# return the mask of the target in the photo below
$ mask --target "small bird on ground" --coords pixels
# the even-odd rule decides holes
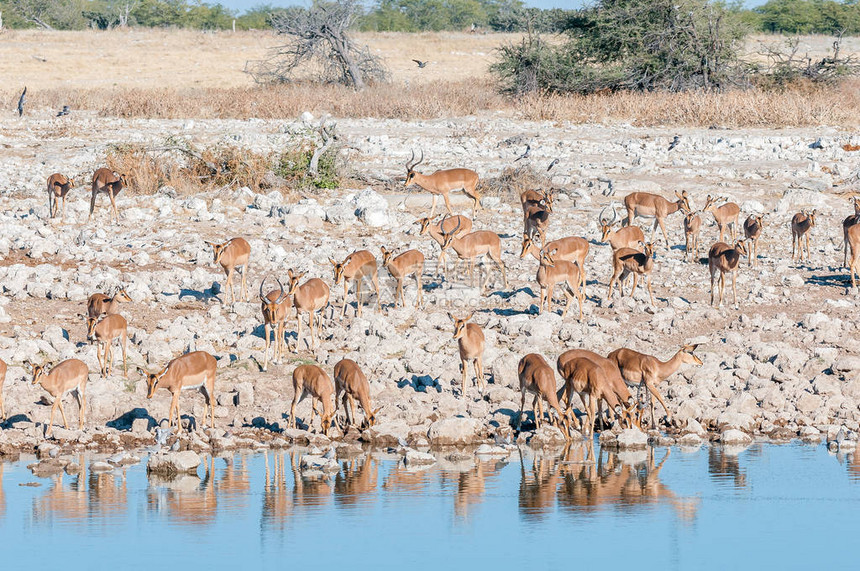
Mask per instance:
[[[18,101],[17,108],[19,116],[20,117],[23,115],[24,105],[26,101],[26,94],[27,90],[26,85]]]
[[[676,135],[675,135],[673,139],[668,148],[668,152],[674,149],[678,144],[680,140],[680,136]]]
[[[70,113],[70,109],[68,105],[63,105],[62,109],[57,113],[57,117],[68,115]]]
[[[518,157],[514,162],[516,162],[522,159],[528,158],[530,151],[531,148],[529,144],[528,145],[527,143],[525,152]]]
[[[423,61],[415,59],[411,60],[416,63],[419,68],[425,68],[429,62],[430,61]]]

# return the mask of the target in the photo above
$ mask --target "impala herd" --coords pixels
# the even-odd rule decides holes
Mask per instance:
[[[555,367],[564,382],[559,390],[554,371],[541,354],[531,353],[520,359],[518,370],[522,399],[515,425],[520,428],[527,395],[533,395],[534,424],[539,428],[544,417],[543,400],[549,421],[569,434],[573,427],[593,435],[595,424],[606,416],[624,426],[641,426],[642,395],[650,402],[650,423],[656,428],[655,398],[662,405],[668,422],[672,416],[657,388],[683,364],[702,365],[693,345],[684,345],[668,362],[624,347],[603,356],[580,348],[560,354]],[[707,196],[703,209],[694,211],[688,191],[676,192],[674,202],[647,192],[633,192],[622,200],[628,214],[618,229],[612,229],[619,216],[613,207],[604,208],[599,217],[600,241],[610,245],[612,269],[606,299],[610,299],[616,283],[623,297],[625,280],[633,275],[632,297],[641,277],[653,306],[652,276],[655,268],[655,233],[659,225],[668,248],[666,218],[677,211],[684,213],[685,260],[697,262],[703,212],[712,213],[720,235],[709,250],[707,259],[711,282],[710,303],[721,305],[727,273],[731,276],[733,301],[737,307],[736,275],[743,255],[752,266],[758,257],[758,242],[765,225],[762,215],[750,214],[743,222],[744,239],[737,239],[741,207]],[[417,219],[421,235],[429,235],[439,246],[438,266],[447,281],[446,254],[453,250],[459,263],[466,260],[472,278],[475,261],[487,255],[499,269],[505,289],[508,285],[500,235],[490,230],[473,230],[473,220],[453,213],[448,193],[461,189],[474,200],[473,215],[481,208],[477,173],[468,169],[440,170],[426,176],[414,170],[424,160],[424,151],[416,162],[414,151],[407,165],[406,185],[416,184],[433,195],[430,217]],[[523,221],[521,259],[531,254],[538,263],[536,279],[540,292],[537,312],[551,311],[554,287],[562,283],[567,302],[561,313],[563,319],[576,297],[582,321],[589,241],[575,235],[547,241],[554,200],[553,191],[527,190],[521,194]],[[289,269],[285,286],[279,278],[266,275],[258,287],[265,337],[262,370],[267,372],[273,335],[272,362],[282,363],[287,352],[302,350],[302,313],[308,313],[311,351],[321,339],[322,310],[329,305],[330,287],[323,279],[314,276],[302,282],[305,274]],[[296,407],[307,395],[312,399],[312,419],[304,423],[310,428],[315,414],[319,413],[323,432],[340,425],[338,405],[343,404],[347,429],[360,426],[356,418],[356,399],[364,413],[363,427],[373,426],[380,408],[372,409],[368,378],[355,361],[343,358],[333,368],[334,381],[325,370],[314,364],[300,364],[292,373],[294,394],[289,417],[290,428],[297,426]],[[172,394],[167,424],[181,426],[180,395],[184,389],[202,392],[211,424],[214,428],[216,358],[204,351],[195,351],[175,358],[157,372],[138,371],[146,378],[148,399],[161,387]],[[127,321],[119,312],[121,304],[133,301],[122,287],[111,296],[95,293],[88,300],[85,318],[88,340],[98,344],[97,353],[102,378],[112,375],[114,340],[119,340],[123,354],[123,372],[127,374]],[[64,395],[74,391],[80,406],[79,427],[85,424],[87,365],[78,359],[66,359],[47,372],[42,365],[31,364],[33,384],[40,384],[54,399],[46,434],[51,434],[55,410],[59,407],[65,427],[69,428],[62,402]],[[355,284],[356,316],[362,316],[361,283],[367,278],[375,288],[377,312],[381,306],[377,257],[368,250],[357,250],[340,262],[330,257],[335,286],[343,282],[344,296],[339,319],[344,320],[351,282]],[[484,332],[472,321],[473,313],[463,319],[449,312],[459,350],[462,374],[460,394],[465,395],[469,384],[468,365],[472,362],[477,388],[484,390]],[[423,308],[424,254],[414,249],[398,252],[381,247],[382,265],[397,283],[393,306],[405,307],[404,280],[412,275],[417,289],[415,308]],[[241,271],[240,301],[247,301],[247,276],[252,247],[243,237],[234,237],[222,243],[206,242],[213,250],[213,262],[224,269],[230,305],[237,302],[233,284],[235,270]],[[860,259],[860,199],[851,197],[854,212],[843,221],[844,257],[854,288]],[[801,211],[791,218],[792,258],[809,259],[809,235],[818,213]],[[108,194],[117,221],[115,197],[128,183],[126,176],[103,168],[93,174],[90,218],[99,192]],[[57,216],[74,181],[57,172],[48,178],[49,217]],[[296,343],[291,349],[285,337],[289,310],[296,311]],[[650,242],[646,242],[643,230],[631,224],[637,216],[654,218]],[[438,223],[433,220],[437,196],[442,195],[448,212]],[[7,418],[1,388],[8,366],[0,359],[0,416]],[[583,423],[574,412],[574,395],[580,398]],[[489,282],[489,272],[480,287],[481,295]],[[640,394],[635,399],[628,387],[638,387]],[[264,289],[271,278],[278,289]],[[727,233],[732,243],[722,241]]]

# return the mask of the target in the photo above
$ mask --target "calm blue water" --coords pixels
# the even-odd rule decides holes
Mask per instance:
[[[435,569],[495,565],[517,568],[559,569],[561,565],[601,569],[749,569],[758,568],[857,569],[858,563],[852,549],[859,528],[856,523],[860,499],[860,467],[817,446],[757,444],[734,455],[716,447],[687,452],[672,448],[619,456],[603,451],[596,464],[583,464],[584,450],[575,447],[560,455],[538,455],[524,449],[524,459],[441,462],[425,470],[409,470],[391,456],[376,454],[341,463],[341,472],[331,477],[303,478],[291,463],[302,452],[248,453],[213,458],[194,476],[168,482],[146,477],[145,463],[108,473],[35,478],[26,467],[32,458],[0,465],[0,529],[4,566],[24,564],[38,568],[102,569],[111,568],[247,568],[252,565],[382,568]],[[39,481],[38,488],[19,485]]]

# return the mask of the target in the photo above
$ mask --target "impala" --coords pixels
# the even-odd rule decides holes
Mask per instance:
[[[585,260],[588,255],[590,247],[588,241],[580,237],[567,237],[551,241],[547,243],[539,250],[531,238],[524,236],[520,258],[524,258],[527,254],[531,254],[536,260],[540,261],[541,257],[541,251],[551,252],[553,260],[558,261],[562,260],[572,262],[576,262],[579,268],[580,274],[582,278],[582,285],[583,295],[586,296],[585,289],[586,282],[585,267]]]
[[[852,287],[856,287],[856,276],[858,272],[858,262],[860,262],[860,224],[855,224],[848,228],[846,238],[848,244],[851,251],[851,257],[849,263],[851,278],[851,283]],[[2,375],[0,375],[0,379],[2,379]]]
[[[472,221],[467,217],[460,215],[444,217],[442,221],[433,225],[430,218],[422,218],[415,222],[421,226],[420,235],[429,234],[438,243],[440,247],[444,244],[444,233],[453,232],[456,228],[455,237],[460,237],[470,233],[472,226]],[[447,280],[447,266],[445,260],[445,251],[440,249],[440,254],[438,259],[436,276],[440,266],[444,275]],[[459,264],[459,259],[455,268],[456,271]]]
[[[284,330],[287,311],[292,305],[288,294],[285,290],[279,279],[276,279],[280,291],[273,290],[264,295],[263,288],[268,276],[260,283],[260,290],[259,294],[264,323],[264,335],[265,343],[263,372],[267,371],[270,342],[270,333],[274,331],[275,343],[273,362],[281,363],[286,343]]]
[[[546,209],[552,212],[553,208],[552,207],[554,198],[553,191],[546,192],[539,190],[530,190],[522,191],[520,195],[521,205],[524,212],[532,205],[540,204]]]
[[[424,161],[423,149],[420,160],[414,162],[414,150],[410,159],[406,164],[407,174],[405,184],[406,188],[412,184],[416,184],[432,194],[431,219],[434,215],[438,197],[442,196],[449,214],[453,214],[449,196],[449,191],[461,189],[474,200],[473,211],[481,209],[480,200],[480,194],[477,190],[478,174],[473,170],[462,168],[458,168],[436,171],[428,176],[417,172],[413,169]]]
[[[709,262],[709,269],[711,280],[710,304],[713,305],[714,301],[714,287],[717,273],[719,272],[719,301],[718,306],[722,304],[725,282],[725,274],[730,272],[732,279],[732,287],[734,303],[737,307],[736,286],[736,276],[741,256],[748,254],[743,240],[738,240],[732,248],[727,244],[723,242],[717,242],[710,249],[708,258]]]
[[[292,303],[296,310],[297,328],[297,336],[295,350],[298,351],[301,339],[302,323],[301,313],[306,311],[309,315],[309,325],[311,337],[311,349],[315,348],[314,325],[314,314],[328,305],[330,294],[329,286],[322,280],[318,278],[310,278],[303,284],[299,285],[299,281],[306,273],[295,273],[291,268],[288,272],[289,280],[289,291],[288,295],[292,297]],[[318,319],[316,331],[318,337],[322,318],[321,314]]]
[[[612,361],[594,352],[582,349],[571,349],[560,355],[557,360],[557,370],[564,376],[561,372],[566,363],[574,359],[584,358],[593,362],[602,370],[609,388],[605,391],[607,396],[599,397],[608,403],[609,409],[609,414],[611,418],[618,416],[620,421],[628,427],[639,424],[636,403],[632,397],[624,381],[616,364]],[[560,403],[563,397],[567,399],[567,406],[572,407],[572,387],[566,385],[557,392]],[[598,407],[598,416],[601,414]]]
[[[168,426],[172,426],[173,417],[175,413],[177,427],[181,429],[181,416],[179,404],[180,393],[184,390],[199,390],[202,394],[206,405],[210,413],[210,426],[214,428],[215,385],[217,362],[212,355],[204,351],[194,351],[173,359],[160,371],[156,373],[149,373],[139,368],[139,372],[146,377],[147,387],[147,398],[152,399],[157,389],[162,388],[168,390],[172,396],[171,403],[168,414]]]
[[[795,243],[799,254],[799,260],[803,261],[803,246],[802,241],[805,236],[806,250],[806,258],[808,263],[810,257],[809,246],[809,234],[811,229],[815,224],[815,218],[817,211],[815,209],[810,213],[803,211],[795,214],[791,221],[792,243],[792,259],[795,260]]]
[[[518,367],[521,395],[521,405],[517,423],[518,429],[521,424],[526,398],[529,392],[534,395],[532,406],[536,426],[539,430],[543,414],[542,400],[546,400],[548,408],[547,413],[552,424],[557,427],[559,423],[564,425],[566,435],[569,430],[568,417],[563,413],[558,401],[556,381],[553,370],[542,356],[534,352],[523,357],[519,362]],[[550,412],[550,407],[556,411],[557,419],[554,420]]]
[[[312,397],[312,412],[310,422],[306,423],[310,427],[313,422],[313,418],[317,413],[317,405],[314,399],[320,400],[322,404],[321,423],[323,433],[326,434],[335,416],[331,402],[334,392],[334,387],[331,380],[324,370],[314,364],[304,364],[298,366],[293,372],[292,376],[294,393],[290,414],[290,428],[296,428],[296,405],[309,395]]]
[[[107,168],[99,168],[94,172],[92,182],[92,192],[90,210],[88,220],[92,218],[98,193],[107,193],[111,203],[114,216],[118,224],[118,215],[115,200],[116,195],[124,188],[128,186],[127,178],[125,174],[118,174]]]
[[[621,248],[631,248],[636,249],[646,242],[643,230],[637,226],[623,226],[614,232],[611,227],[617,219],[617,212],[612,208],[613,217],[611,220],[604,218],[602,210],[599,219],[602,233],[601,242],[608,242],[612,250],[615,251]]]
[[[334,267],[334,274],[335,286],[343,280],[344,286],[344,297],[341,316],[343,319],[347,305],[347,296],[350,282],[354,281],[356,285],[356,293],[357,307],[356,314],[359,318],[362,312],[361,291],[361,285],[363,278],[370,277],[377,296],[377,309],[380,309],[380,297],[376,259],[372,253],[367,250],[360,250],[351,253],[341,264],[329,257],[330,262]]]
[[[730,227],[731,236],[731,240],[734,241],[736,236],[736,229],[738,225],[738,219],[740,211],[740,207],[734,202],[726,202],[718,207],[715,199],[708,195],[706,199],[706,204],[702,212],[710,211],[713,215],[719,230],[719,236],[718,241],[723,241],[724,234],[727,227]]]
[[[467,375],[467,363],[472,360],[474,368],[478,387],[483,391],[484,383],[482,359],[485,345],[485,338],[480,326],[474,323],[467,323],[472,317],[474,313],[461,320],[450,313],[447,314],[454,323],[454,331],[453,338],[458,341],[459,353],[461,361],[462,375],[461,394],[465,396]]]
[[[623,298],[623,285],[629,274],[633,274],[633,287],[630,295],[633,297],[638,284],[638,276],[643,275],[647,280],[647,287],[649,294],[651,306],[654,306],[653,294],[651,284],[651,275],[654,267],[653,250],[651,243],[646,243],[643,252],[628,248],[622,248],[613,252],[613,274],[610,280],[607,300],[611,299],[613,286],[617,279],[619,283],[619,289]]]
[[[546,240],[546,232],[548,227],[550,211],[538,204],[529,207],[526,211],[524,217],[524,226],[523,235],[533,239],[536,235],[540,237],[541,244],[544,244]]]
[[[663,407],[666,413],[667,420],[671,421],[671,414],[658,389],[658,385],[676,372],[682,364],[686,363],[701,366],[703,362],[693,353],[698,345],[684,345],[672,358],[665,362],[661,361],[653,356],[641,353],[625,348],[618,349],[610,353],[607,358],[615,362],[624,380],[628,383],[634,385],[645,386],[652,396],[657,398]],[[656,420],[654,400],[649,396],[652,426],[656,429]]]
[[[119,313],[119,304],[122,302],[132,302],[131,298],[124,288],[120,287],[113,296],[109,297],[104,294],[98,293],[93,294],[88,298],[87,305],[87,316],[97,318],[103,314],[109,315]]]
[[[504,287],[508,287],[504,263],[501,258],[501,243],[499,235],[490,231],[476,231],[459,238],[455,238],[457,228],[453,231],[444,233],[443,251],[450,247],[454,249],[460,259],[468,260],[470,278],[473,274],[475,259],[487,255],[498,265],[503,277]],[[489,282],[489,271],[481,288],[481,295]]]
[[[572,403],[572,393],[577,393],[585,404],[585,396],[588,396],[587,419],[588,433],[592,438],[594,434],[594,426],[597,415],[597,404],[600,399],[605,400],[611,409],[624,408],[623,404],[614,391],[604,370],[595,362],[585,357],[577,357],[566,359],[563,363],[560,356],[558,366],[559,373],[565,381],[565,385],[562,390],[566,393],[568,404]],[[583,424],[583,429],[587,425]]]
[[[335,406],[334,416],[337,417],[338,405],[342,401],[347,417],[348,426],[356,426],[355,401],[357,398],[365,414],[365,425],[368,429],[376,423],[376,415],[382,407],[372,410],[370,396],[370,386],[364,373],[355,361],[348,359],[343,359],[334,366]]]
[[[62,400],[67,393],[74,391],[80,407],[79,424],[79,429],[83,429],[86,413],[86,386],[89,372],[85,363],[77,359],[67,359],[54,366],[49,373],[45,373],[44,367],[39,365],[32,365],[33,385],[40,384],[54,399],[47,430],[46,435],[51,435],[53,427],[53,420],[55,412],[58,406],[62,415],[65,428],[69,428],[62,404]]]
[[[698,213],[694,212],[690,212],[685,215],[684,222],[685,246],[685,259],[689,256],[690,260],[694,261],[698,259],[699,240],[699,236],[702,220]]]
[[[113,359],[112,343],[114,339],[119,339],[123,355],[123,364],[124,376],[127,376],[127,343],[128,339],[127,322],[120,314],[110,314],[98,321],[93,317],[86,317],[87,327],[87,337],[90,342],[97,342],[97,356],[100,366],[101,375],[104,379],[111,374]]]
[[[763,228],[763,217],[761,216],[750,215],[743,224],[745,239],[749,241],[748,261],[751,267],[754,263],[753,259],[757,259],[758,255],[758,251],[757,244]]]
[[[67,177],[60,173],[54,173],[49,176],[47,180],[47,188],[49,211],[49,217],[54,218],[59,210],[58,199],[62,200],[62,220],[64,221],[65,217],[66,203],[66,196],[71,188],[75,185],[74,180]]]
[[[403,280],[410,275],[414,275],[416,281],[417,291],[417,296],[415,306],[420,307],[423,303],[423,296],[422,277],[425,259],[423,254],[419,251],[414,249],[409,250],[394,257],[393,252],[388,250],[383,246],[381,249],[383,257],[383,265],[395,279],[397,284],[397,288],[395,298],[395,308],[399,297],[401,306],[405,307],[405,302],[403,294]]]
[[[0,358],[0,415],[2,415],[2,419],[4,422],[7,418],[5,410],[5,404],[3,396],[3,385],[5,378],[7,370],[7,364]]]
[[[540,288],[539,315],[546,300],[547,311],[552,312],[551,306],[554,286],[562,282],[565,286],[565,296],[567,301],[561,317],[564,318],[574,298],[578,298],[579,306],[579,319],[582,320],[583,298],[582,284],[583,280],[579,267],[576,263],[562,260],[555,261],[550,251],[543,251],[541,257],[536,279]]]
[[[624,203],[627,210],[627,218],[622,222],[622,226],[631,226],[635,216],[655,217],[655,221],[652,230],[652,243],[658,224],[661,229],[668,248],[668,239],[664,223],[665,217],[680,210],[690,211],[687,191],[680,193],[676,192],[677,201],[671,202],[658,195],[644,192],[635,192],[627,195],[624,199]]]
[[[852,196],[851,201],[854,209],[854,213],[843,220],[844,255],[843,260],[843,267],[849,267],[847,262],[849,248],[848,235],[848,230],[850,227],[860,223],[860,199]]]
[[[250,245],[246,240],[240,237],[236,237],[230,239],[225,242],[220,244],[207,241],[205,243],[213,248],[213,263],[220,264],[224,270],[227,278],[225,288],[229,291],[231,299],[231,304],[235,304],[235,296],[233,288],[233,276],[235,268],[242,266],[241,273],[242,277],[241,282],[241,301],[247,300],[246,279],[250,253]]]

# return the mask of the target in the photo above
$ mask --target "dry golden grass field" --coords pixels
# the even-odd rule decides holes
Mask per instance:
[[[4,78],[2,97],[11,111],[23,85],[28,87],[30,109],[54,108],[68,103],[73,109],[90,109],[107,116],[173,118],[279,118],[308,110],[315,113],[329,112],[337,116],[412,119],[447,117],[499,112],[524,119],[584,122],[618,121],[644,125],[669,125],[745,127],[827,125],[854,127],[860,122],[859,82],[849,82],[832,90],[795,90],[780,94],[755,92],[716,94],[624,94],[562,97],[536,96],[514,101],[497,94],[487,69],[499,44],[518,40],[518,34],[425,33],[421,34],[358,34],[358,38],[386,60],[393,82],[358,93],[338,86],[296,85],[260,88],[243,70],[247,61],[260,59],[281,40],[269,32],[255,31],[237,33],[134,29],[105,31],[51,32],[38,30],[6,31],[0,35],[0,77]],[[820,57],[827,52],[832,39],[825,37],[803,37],[801,52]],[[779,38],[757,37],[750,40],[745,51],[755,55],[761,42],[776,43]],[[860,52],[860,39],[848,38],[842,52]],[[412,58],[431,62],[420,70]]]

